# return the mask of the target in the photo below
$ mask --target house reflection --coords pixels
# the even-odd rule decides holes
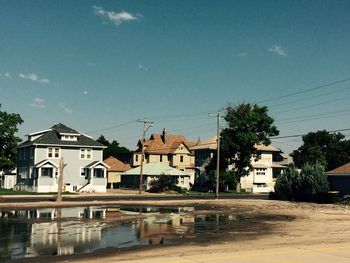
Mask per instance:
[[[194,225],[195,217],[190,213],[195,210],[192,208],[178,208],[171,213],[161,216],[157,215],[153,216],[148,216],[146,219],[134,221],[134,227],[137,233],[137,237],[142,244],[157,245],[162,244],[166,244],[168,240],[178,238],[185,234],[194,234]],[[149,214],[152,211],[148,211]]]
[[[103,219],[106,215],[106,209],[91,207],[86,208],[78,207],[76,208],[48,208],[36,210],[16,211],[12,211],[12,217],[18,219],[27,219],[26,230],[30,239],[23,243],[24,257],[28,257],[44,255],[66,255],[76,253],[81,253],[85,251],[87,246],[96,246],[100,243],[102,227],[98,221],[92,219]],[[84,219],[83,225],[80,219]]]

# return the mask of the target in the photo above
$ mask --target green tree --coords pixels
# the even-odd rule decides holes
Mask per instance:
[[[125,147],[121,146],[119,146],[119,143],[115,140],[114,139],[111,143],[102,135],[96,140],[100,143],[108,147],[103,151],[103,158],[105,159],[111,156],[118,158],[121,154],[128,153],[131,151]]]
[[[241,103],[237,106],[227,106],[226,113],[224,118],[227,123],[227,127],[221,133],[221,144],[220,146],[223,160],[227,160],[227,163],[233,165],[235,176],[238,182],[242,176],[247,176],[252,168],[251,163],[251,158],[257,158],[257,152],[255,145],[260,144],[269,145],[271,142],[269,137],[278,135],[279,133],[278,129],[273,125],[274,119],[268,115],[268,108],[265,106],[261,106]]]
[[[23,122],[23,121],[19,114],[12,113],[8,113],[5,111],[1,111],[1,103],[0,106],[0,170],[5,169],[13,169],[16,165],[16,157],[17,155],[16,150],[17,144],[22,140],[15,135],[18,131],[17,126]]]
[[[324,168],[321,164],[316,163],[314,164],[306,164],[303,168],[299,174],[294,167],[289,168],[285,173],[280,175],[277,179],[275,187],[275,192],[270,196],[277,199],[295,201],[314,201],[319,202],[324,201],[325,196],[329,189],[329,185],[327,179],[325,175]]]
[[[305,164],[313,164],[318,163],[324,166],[326,170],[331,170],[346,163],[350,161],[350,141],[346,140],[344,135],[340,133],[330,133],[324,130],[323,131],[311,132],[304,136],[303,137],[303,145],[299,147],[299,149],[294,151],[292,155],[294,159],[295,164],[298,168],[302,168]]]

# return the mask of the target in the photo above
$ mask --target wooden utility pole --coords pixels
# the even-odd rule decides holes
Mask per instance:
[[[57,200],[55,201],[60,202],[62,202],[62,193],[63,179],[63,175],[64,173],[63,172],[65,164],[64,166],[64,160],[62,156],[60,159],[59,168],[59,172],[58,185],[58,189]]]
[[[215,115],[210,115],[209,113],[209,117],[216,117],[217,119],[217,156],[216,173],[216,187],[215,198],[218,199],[219,197],[219,183],[220,165],[220,119],[221,117],[219,112]]]
[[[148,121],[145,119],[143,120],[136,120],[139,122],[143,122],[143,131],[141,141],[141,157],[140,174],[139,192],[139,194],[142,194],[143,186],[143,171],[144,153],[144,147],[145,135],[148,129],[153,126],[153,122]]]

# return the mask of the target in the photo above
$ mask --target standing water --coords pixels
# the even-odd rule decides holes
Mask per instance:
[[[10,211],[0,210],[0,262],[11,259],[16,259],[28,257],[37,257],[49,255],[66,255],[87,253],[108,247],[119,248],[167,244],[178,244],[188,241],[208,242],[214,235],[216,239],[256,236],[261,229],[258,224],[268,220],[285,220],[285,218],[252,217],[243,215],[220,214],[214,213],[198,214],[194,207],[127,207],[83,207],[61,208],[48,208],[32,210],[16,210]],[[263,227],[265,232],[268,224]]]

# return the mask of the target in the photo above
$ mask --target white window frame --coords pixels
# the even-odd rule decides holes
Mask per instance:
[[[53,159],[59,159],[61,155],[61,149],[58,147],[48,147],[47,150],[47,157]],[[51,148],[52,150],[52,154],[51,158],[49,155],[50,151]],[[58,157],[54,156],[56,155],[56,150],[58,150]]]
[[[80,160],[91,160],[93,156],[93,152],[91,148],[80,148],[79,155]],[[88,159],[87,154],[89,150],[90,152],[90,156]]]

